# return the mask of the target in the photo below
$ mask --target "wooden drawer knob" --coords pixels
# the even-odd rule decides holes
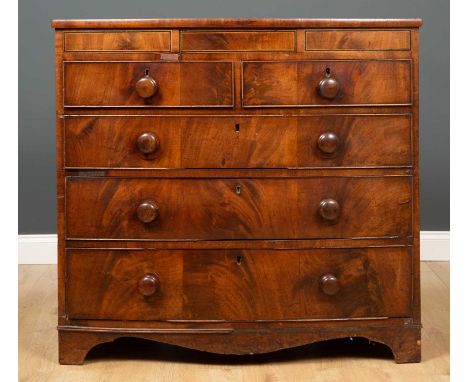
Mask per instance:
[[[145,98],[149,98],[156,94],[158,89],[158,86],[156,81],[147,73],[146,75],[137,82],[135,87],[137,92],[140,97]]]
[[[318,212],[321,217],[325,220],[330,221],[335,221],[339,217],[341,210],[339,203],[335,200],[331,198],[326,198],[321,201],[319,207]]]
[[[152,154],[156,152],[159,148],[160,146],[160,142],[158,137],[153,133],[149,132],[145,132],[140,135],[137,140],[137,146],[140,151],[144,154]]]
[[[143,296],[147,296],[147,297],[155,294],[158,289],[159,289],[160,283],[159,279],[153,274],[146,274],[142,277],[141,277],[138,283],[138,290]]]
[[[326,274],[320,277],[320,288],[323,293],[330,296],[334,295],[338,292],[340,288],[340,284],[338,279],[335,275],[331,274]]]
[[[328,99],[334,99],[338,94],[340,88],[340,84],[339,83],[336,79],[332,78],[325,78],[320,81],[318,86],[318,90],[321,97]]]
[[[327,154],[334,154],[338,150],[339,144],[339,139],[337,135],[332,132],[326,132],[322,134],[318,138],[317,142],[317,146],[322,153]]]
[[[159,208],[155,201],[147,200],[145,201],[144,201],[139,205],[137,209],[137,213],[138,219],[142,222],[147,224],[152,222],[159,218]]]

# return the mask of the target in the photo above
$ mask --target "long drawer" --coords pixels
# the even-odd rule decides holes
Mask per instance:
[[[276,106],[297,107],[320,106],[354,106],[405,105],[412,105],[411,80],[411,60],[375,60],[309,61],[301,61],[279,61],[275,62],[255,61],[242,62],[242,103],[244,107],[272,107]]]
[[[224,320],[233,321],[256,320],[321,319],[373,317],[405,317],[411,314],[411,249],[404,247],[375,248],[296,250],[171,250],[152,251],[67,250],[67,285],[66,300],[68,316],[73,319],[177,320]]]
[[[102,178],[68,177],[66,185],[67,238],[106,239],[191,240],[278,239],[377,237],[405,237],[411,235],[412,213],[412,178],[408,176],[370,177],[337,177],[330,176],[313,178],[271,178],[241,179],[185,178],[181,179],[155,178]]]
[[[231,62],[90,62],[64,62],[64,107],[233,107],[233,71]]]
[[[411,166],[411,115],[322,115],[313,117],[295,116],[276,117],[264,116],[241,117],[198,116],[144,117],[65,117],[65,165],[69,168],[277,168],[300,167],[362,167]]]

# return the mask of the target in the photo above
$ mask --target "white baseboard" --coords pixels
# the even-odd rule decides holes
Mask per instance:
[[[57,264],[57,234],[42,234],[40,235],[18,235],[18,264]]]
[[[18,255],[19,264],[57,264],[57,235],[53,234],[46,234],[44,235],[19,235],[18,240]],[[450,261],[450,231],[421,231],[421,260],[426,261]]]
[[[422,231],[420,237],[420,255],[422,261],[450,261],[450,231]]]

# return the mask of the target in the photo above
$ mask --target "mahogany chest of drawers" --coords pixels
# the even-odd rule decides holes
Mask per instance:
[[[126,336],[143,338],[205,351],[232,354],[262,353],[334,338],[362,337],[390,346],[397,362],[419,362],[420,352],[418,97],[418,20],[161,19],[157,20],[56,20],[51,23],[55,29],[56,71],[59,315],[58,319],[60,363],[81,364],[92,346]]]

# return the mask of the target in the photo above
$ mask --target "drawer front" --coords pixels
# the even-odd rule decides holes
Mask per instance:
[[[181,51],[190,52],[211,52],[268,51],[294,51],[296,47],[296,31],[200,31],[192,30],[190,31],[182,31],[180,36],[181,40]]]
[[[171,52],[171,31],[107,31],[103,32],[97,31],[84,31],[80,32],[64,32],[64,50],[70,52]]]
[[[65,119],[65,149],[66,167],[71,168],[276,168],[299,167],[360,167],[411,166],[411,117],[406,115],[332,115],[315,117],[137,117],[73,117]]]
[[[242,62],[242,103],[244,107],[262,107],[287,106],[292,107],[323,106],[408,105],[412,104],[411,89],[411,60],[356,60],[354,61],[303,61],[269,62]]]
[[[98,239],[199,240],[272,239],[385,237],[405,237],[411,234],[412,211],[411,188],[411,177],[330,177],[314,178],[212,179],[100,178],[68,177],[66,187],[67,237]]]
[[[65,107],[233,107],[232,62],[64,62],[64,103]]]
[[[312,30],[306,32],[306,51],[323,50],[409,50],[411,46],[409,30]]]
[[[295,250],[171,250],[151,251],[67,250],[67,290],[66,294],[67,314],[72,319],[181,320],[226,320],[230,321],[358,318],[365,317],[408,317],[411,313],[411,250],[403,247],[377,248]]]

